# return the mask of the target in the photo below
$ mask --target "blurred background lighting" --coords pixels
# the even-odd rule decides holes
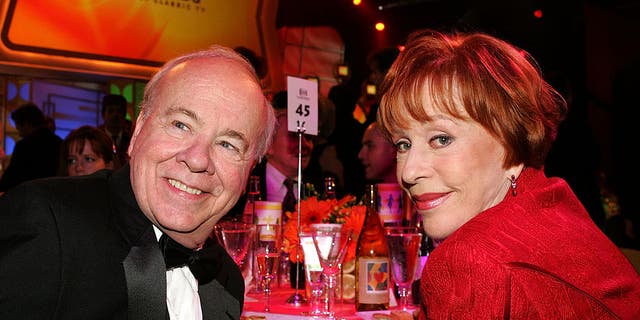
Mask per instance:
[[[540,9],[536,9],[538,10],[535,10],[533,14],[534,16],[535,17],[539,19],[543,17],[543,11]]]
[[[385,24],[382,22],[377,22],[375,25],[375,29],[378,31],[383,31],[385,28]]]

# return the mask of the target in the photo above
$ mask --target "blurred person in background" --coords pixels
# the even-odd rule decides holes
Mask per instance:
[[[126,119],[127,111],[127,101],[124,96],[115,94],[110,94],[103,97],[101,113],[104,121],[104,123],[97,127],[105,132],[106,132],[113,141],[117,159],[122,164],[127,163],[129,157],[127,152],[130,142],[132,134],[132,122]]]
[[[14,122],[19,135],[22,138],[16,143],[9,163],[0,179],[0,192],[4,192],[13,187],[25,181],[47,177],[56,176],[58,169],[60,153],[60,146],[63,140],[46,126],[46,118],[42,111],[33,103],[27,103],[14,110],[11,114],[11,118]]]
[[[381,133],[378,122],[373,122],[366,129],[362,139],[362,146],[358,156],[364,167],[365,173],[365,177],[369,183],[397,183],[396,172],[396,151],[395,146]]]
[[[113,150],[113,140],[103,131],[91,126],[85,125],[71,131],[63,141],[62,150],[64,166],[63,175],[73,176],[86,175],[91,174],[102,169],[118,169],[120,166]]]
[[[260,183],[261,199],[268,201],[284,202],[288,192],[287,182],[291,184],[293,199],[286,199],[294,201],[283,205],[283,211],[295,211],[290,205],[295,205],[295,201],[298,197],[297,192],[298,162],[298,133],[288,131],[287,112],[287,91],[279,91],[273,97],[271,102],[277,121],[272,143],[265,156],[252,171],[251,175],[260,176]],[[301,148],[301,167],[304,181],[322,186],[322,183],[313,183],[311,179],[316,177],[307,177],[304,173],[310,162],[314,146],[314,136],[303,134]],[[246,193],[230,212],[230,216],[241,216],[246,200]]]
[[[467,318],[498,319],[640,319],[640,278],[630,262],[596,225],[567,183],[559,178],[546,176],[543,170],[546,156],[567,113],[567,105],[562,96],[544,80],[534,59],[524,51],[504,41],[482,33],[459,33],[445,34],[430,30],[413,32],[385,79],[378,118],[385,133],[397,147],[397,178],[411,196],[416,210],[422,217],[425,234],[440,243],[430,254],[423,271],[421,281],[421,319]]]

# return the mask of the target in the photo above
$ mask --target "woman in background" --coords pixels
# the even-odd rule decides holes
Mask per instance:
[[[112,139],[103,131],[91,126],[86,125],[78,128],[70,132],[63,142],[63,154],[66,166],[64,174],[71,176],[88,175],[102,169],[117,169],[119,166],[114,155],[114,145]]]
[[[385,133],[397,146],[397,177],[402,186],[410,193],[416,209],[421,214],[426,235],[441,243],[431,254],[423,271],[421,283],[422,304],[421,318],[438,319],[619,319],[640,319],[640,277],[622,252],[601,232],[565,181],[546,177],[543,170],[546,155],[567,112],[566,102],[543,78],[534,60],[525,52],[503,41],[482,33],[446,34],[424,29],[411,35],[403,51],[390,69],[382,87],[383,95],[378,117]]]

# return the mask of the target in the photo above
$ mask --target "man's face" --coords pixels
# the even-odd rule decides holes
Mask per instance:
[[[18,131],[18,135],[22,138],[27,137],[32,131],[32,126],[29,125],[25,123],[20,123],[16,122],[15,125],[16,130]]]
[[[104,107],[103,118],[106,124],[120,124],[125,121],[125,113],[123,113],[121,107],[117,105],[108,105]]]
[[[386,140],[378,128],[377,124],[371,124],[366,130],[363,136],[361,149],[358,154],[358,157],[362,163],[365,170],[365,176],[367,180],[372,181],[397,182],[396,175],[396,150],[392,143]]]
[[[298,133],[288,131],[286,113],[280,113],[277,117],[278,125],[273,142],[267,153],[268,162],[286,176],[292,178],[297,176],[298,166]],[[308,135],[303,135],[301,147],[302,149],[302,157],[301,162],[303,171],[307,167],[310,161],[311,155],[314,145],[312,137]]]
[[[267,107],[261,89],[246,71],[235,62],[220,58],[200,58],[181,64],[168,73],[159,83],[147,117],[139,116],[130,146],[131,181],[138,204],[151,221],[177,241],[190,248],[198,247],[211,232],[214,225],[235,204],[245,187],[249,172],[256,161],[256,150],[267,120]]]

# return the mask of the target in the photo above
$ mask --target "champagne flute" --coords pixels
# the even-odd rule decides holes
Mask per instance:
[[[244,278],[246,279],[248,275],[250,262],[249,260],[252,245],[254,241],[255,225],[241,222],[231,221],[224,221],[226,222],[221,222],[214,227],[214,232],[219,242],[233,259],[240,269]]]
[[[316,226],[311,230],[314,243],[322,268],[322,272],[326,278],[327,302],[325,315],[330,319],[335,319],[335,313],[334,309],[335,299],[335,292],[337,281],[337,276],[340,270],[340,265],[346,253],[348,245],[352,238],[353,230],[349,229],[343,229],[337,230],[332,226],[328,227]]]
[[[394,282],[398,288],[400,299],[399,306],[401,310],[408,311],[408,298],[411,291],[411,287],[418,263],[419,253],[422,235],[415,227],[386,227],[385,234],[389,250],[391,266],[391,275]]]
[[[310,307],[308,312],[303,314],[315,317],[321,317],[325,315],[326,309],[326,304],[322,299],[325,281],[318,255],[315,246],[311,232],[302,231],[299,235],[305,263],[304,267],[307,283],[310,287],[311,291]]]
[[[270,297],[271,291],[270,287],[272,280],[276,279],[279,265],[279,261],[281,254],[280,250],[281,246],[281,230],[279,224],[258,224],[256,227],[256,238],[254,250],[258,267],[257,268],[263,283],[266,302],[264,310],[266,312],[270,312]]]

